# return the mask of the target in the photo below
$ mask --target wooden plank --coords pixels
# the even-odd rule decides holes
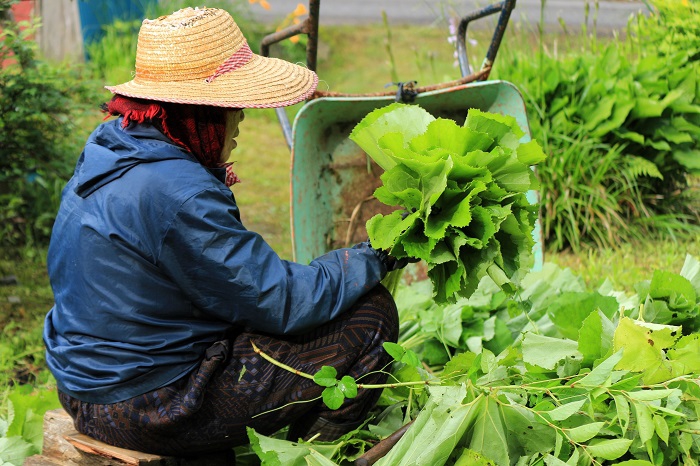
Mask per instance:
[[[72,418],[62,409],[57,409],[46,412],[44,416],[44,432],[42,456],[46,457],[59,459],[69,464],[72,462],[78,465],[83,459],[82,455],[70,444],[63,438],[66,433],[75,432]]]
[[[138,466],[154,464],[162,465],[171,463],[176,464],[178,460],[168,457],[160,456],[117,447],[109,445],[80,433],[75,432],[64,436],[67,441],[80,450],[86,453],[119,460],[122,464],[132,466]]]
[[[33,456],[26,458],[22,466],[66,466],[71,463],[66,463],[62,461],[41,455],[33,455]]]
[[[27,459],[24,466],[153,466],[226,466],[235,463],[233,451],[208,453],[185,459],[176,457],[156,455],[112,446],[77,432],[69,415],[62,409],[57,409],[46,413],[44,417],[44,441],[42,454],[33,456]]]

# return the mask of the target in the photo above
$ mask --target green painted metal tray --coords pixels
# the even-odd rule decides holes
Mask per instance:
[[[291,226],[294,261],[305,263],[334,248],[349,246],[367,239],[365,222],[377,213],[389,213],[392,209],[378,202],[372,195],[381,182],[379,178],[382,171],[348,136],[357,123],[373,110],[391,104],[395,98],[354,96],[350,97],[324,97],[309,101],[298,112],[293,127],[291,182]],[[523,143],[531,139],[524,101],[518,89],[509,82],[493,80],[467,84],[418,94],[414,103],[421,106],[436,117],[451,118],[461,125],[465,120],[468,110],[473,108],[513,116],[525,133]],[[538,222],[535,231],[535,270],[540,270],[543,260],[541,232]],[[537,192],[527,194],[531,202],[537,202]]]

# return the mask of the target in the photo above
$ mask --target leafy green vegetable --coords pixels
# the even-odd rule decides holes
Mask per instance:
[[[454,386],[452,387],[434,387],[431,391],[431,397],[408,431],[391,450],[390,452],[376,463],[377,466],[389,466],[414,465],[421,464],[439,466],[443,465],[451,455],[458,441],[473,422],[478,409],[480,398],[469,404],[461,404],[467,394],[464,386]]]
[[[520,143],[524,135],[513,117],[469,109],[465,123],[461,127],[451,120],[434,118],[420,107],[396,103],[372,112],[355,127],[349,136],[386,171],[381,177],[383,185],[375,191],[375,196],[381,203],[400,208],[387,216],[379,214],[367,221],[367,230],[374,247],[388,250],[397,258],[411,257],[425,260],[429,267],[428,275],[434,286],[434,297],[437,302],[454,302],[458,296],[467,297],[473,294],[482,278],[488,276],[503,289],[512,292],[515,288],[513,281],[521,277],[531,266],[534,241],[532,235],[537,208],[527,200],[526,193],[538,185],[531,167],[546,157],[535,141]]]
[[[428,466],[445,464],[577,466],[588,465],[611,466],[697,466],[700,450],[700,333],[654,320],[665,315],[640,312],[650,320],[629,317],[627,302],[643,303],[639,296],[626,296],[607,285],[597,292],[587,290],[570,271],[548,264],[539,272],[531,272],[521,283],[517,294],[509,295],[486,276],[474,294],[453,304],[437,304],[430,298],[431,288],[420,282],[399,289],[398,299],[402,333],[397,344],[384,345],[395,361],[390,382],[392,386],[384,389],[379,406],[385,411],[369,421],[369,432],[386,437],[411,419],[415,420],[404,436],[378,464]],[[291,447],[261,441],[263,465],[294,464],[347,465],[337,452],[363,437],[358,433],[334,443],[338,450],[329,456],[323,449],[331,445],[301,442]],[[696,258],[688,258],[681,274],[655,273],[651,281],[637,288],[647,293],[652,288],[655,299],[689,308],[698,304]],[[442,348],[449,360],[426,370],[415,359],[424,362],[427,345]],[[323,368],[315,377],[321,385],[340,391],[343,382],[331,368]],[[493,353],[486,346],[494,347],[498,327],[505,328],[509,342]]]
[[[41,453],[43,441],[43,414],[48,410],[60,407],[55,391],[37,390],[28,385],[19,385],[14,388],[8,397],[8,419],[0,419],[0,464],[21,465],[25,457]]]
[[[265,466],[307,466],[307,459],[314,452],[313,456],[320,455],[328,459],[333,457],[339,451],[339,445],[298,443],[265,436],[255,432],[252,428],[247,428],[247,433],[253,449]]]

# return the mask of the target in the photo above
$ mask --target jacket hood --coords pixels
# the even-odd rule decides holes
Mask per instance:
[[[76,166],[75,175],[75,193],[84,199],[105,185],[119,178],[131,169],[140,164],[172,159],[186,159],[197,161],[194,157],[183,149],[175,145],[165,136],[152,125],[144,124],[132,124],[125,128],[121,127],[122,117],[99,125],[90,136]]]

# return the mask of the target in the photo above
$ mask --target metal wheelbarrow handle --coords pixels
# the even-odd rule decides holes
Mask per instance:
[[[478,81],[486,80],[493,64],[512,11],[515,7],[516,0],[504,0],[498,3],[485,7],[462,18],[458,28],[457,50],[461,73],[463,78],[473,74]],[[265,36],[261,41],[260,52],[261,56],[269,56],[270,46],[289,38],[301,34],[307,34],[306,62],[309,69],[315,71],[317,67],[318,36],[319,24],[320,0],[309,0],[309,13],[307,18],[299,23],[277,32]],[[500,12],[499,20],[483,63],[480,70],[475,73],[471,71],[466,52],[466,33],[468,24],[473,21],[496,13]],[[293,134],[289,118],[283,108],[277,108],[276,113],[279,121],[288,147],[292,148]]]

